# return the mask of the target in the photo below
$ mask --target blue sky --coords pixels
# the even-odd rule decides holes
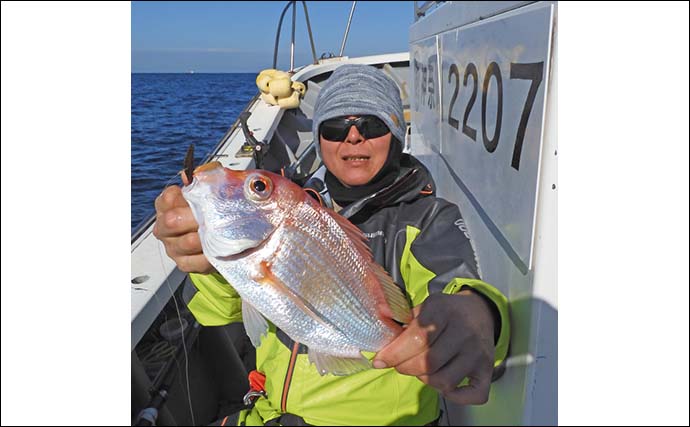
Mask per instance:
[[[131,7],[132,72],[255,72],[271,67],[277,26],[280,15],[287,2],[158,2],[134,1]],[[344,55],[357,56],[408,50],[408,30],[413,21],[413,2],[373,2],[359,1],[356,6]],[[328,2],[307,2],[308,9],[317,56],[325,52],[339,53],[351,4],[348,0]],[[311,53],[302,5],[298,1],[295,40],[295,64],[300,65],[311,62]],[[291,31],[291,9],[286,14],[281,32],[278,68],[288,69]]]

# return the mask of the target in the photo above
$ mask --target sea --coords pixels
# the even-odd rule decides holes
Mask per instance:
[[[237,118],[239,114],[258,91],[255,83],[256,73],[179,73],[132,73],[131,78],[131,228],[133,232],[154,213],[154,200],[168,184],[181,184],[178,172],[182,169],[185,155],[190,144],[195,146],[195,164],[201,162],[218,143]]]

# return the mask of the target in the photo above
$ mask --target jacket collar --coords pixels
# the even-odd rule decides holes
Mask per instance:
[[[352,218],[362,211],[376,210],[388,206],[396,205],[403,202],[410,202],[422,197],[435,194],[436,186],[427,168],[415,158],[408,154],[403,154],[401,160],[401,170],[397,179],[390,185],[374,193],[352,203],[338,213],[347,218]],[[305,184],[305,189],[316,190],[321,196],[323,201],[329,207],[333,208],[323,177],[326,169],[322,166]]]

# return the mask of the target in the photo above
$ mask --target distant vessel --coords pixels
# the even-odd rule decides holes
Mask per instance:
[[[189,69],[188,74],[194,74],[194,70],[190,70]]]

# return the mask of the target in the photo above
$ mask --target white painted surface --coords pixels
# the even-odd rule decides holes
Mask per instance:
[[[417,86],[411,92],[413,99],[412,153],[428,166],[436,181],[438,195],[459,205],[478,257],[482,278],[502,291],[510,300],[512,332],[511,347],[506,372],[492,387],[489,401],[486,405],[461,407],[447,404],[447,417],[451,425],[512,425],[557,424],[557,255],[556,250],[557,178],[556,67],[551,67],[557,51],[551,47],[556,7],[551,1],[526,5],[514,2],[448,2],[411,28],[411,81]],[[542,77],[526,127],[519,167],[513,167],[513,153],[518,129],[531,80],[511,78],[511,65],[543,62]],[[490,141],[496,136],[498,103],[497,76],[489,78],[484,100],[484,81],[491,62],[502,78],[502,118],[499,138],[487,147],[483,133]],[[472,109],[468,108],[474,82],[471,72],[465,84],[464,77],[471,62],[477,70],[477,92]],[[463,123],[475,130],[474,140],[463,129]],[[449,106],[454,103],[451,115],[457,122],[449,122]],[[437,75],[429,78],[429,70],[435,65]],[[453,63],[457,72],[450,72]]]

